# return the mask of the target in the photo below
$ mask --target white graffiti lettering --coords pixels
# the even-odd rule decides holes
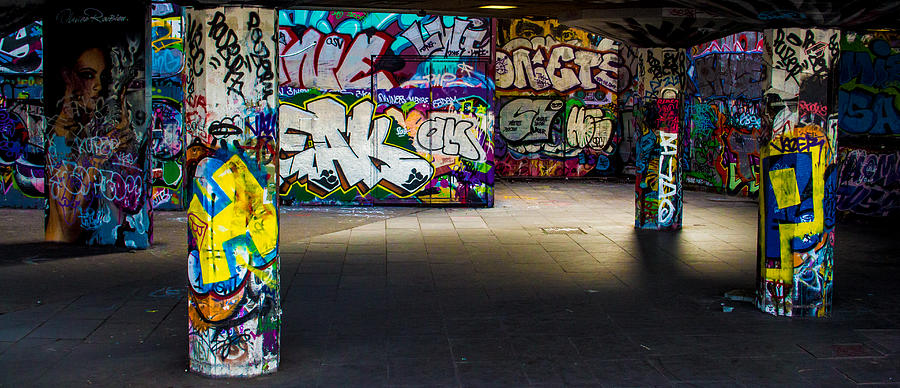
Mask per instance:
[[[371,88],[371,77],[375,77],[376,86],[385,89],[398,86],[392,74],[386,71],[373,69],[373,58],[382,55],[388,50],[390,37],[382,33],[376,33],[372,35],[358,34],[350,44],[345,43],[352,38],[345,35],[332,33],[325,35],[314,29],[307,29],[300,39],[289,29],[280,29],[280,41],[286,42],[281,51],[281,73],[284,79],[281,85],[302,88],[315,88],[325,90],[361,89]]]
[[[471,19],[455,18],[452,27],[443,27],[441,18],[435,18],[430,22],[422,26],[418,21],[414,22],[404,31],[400,35],[406,38],[420,55],[425,56],[441,55],[450,56],[483,56],[488,55],[489,41],[486,37],[488,32],[488,26],[480,19]]]
[[[673,133],[660,131],[662,151],[661,149],[659,164],[659,202],[658,221],[659,225],[667,225],[671,224],[676,211],[672,202],[671,198],[677,194],[677,183],[675,181],[677,170],[676,162],[677,148],[677,143],[678,133]]]
[[[123,176],[118,172],[100,169],[92,166],[87,167],[79,166],[70,161],[62,161],[59,167],[53,169],[53,173],[49,181],[50,196],[54,199],[58,199],[70,196],[84,196],[95,194],[109,201],[116,201],[127,206],[132,206],[142,199],[143,188],[143,178],[139,174]]]
[[[450,114],[432,113],[429,120],[425,121],[418,129],[416,135],[416,140],[419,147],[429,151],[438,151],[447,156],[458,156],[480,162],[485,161],[485,153],[478,141],[478,127],[476,122],[477,118],[460,117],[460,115]]]
[[[85,229],[90,230],[95,230],[100,228],[100,226],[111,221],[110,210],[108,206],[104,206],[101,208],[96,210],[89,208],[84,208],[78,216],[81,222],[81,226]]]
[[[77,144],[75,148],[82,154],[88,154],[100,157],[106,157],[111,155],[116,150],[119,145],[119,140],[115,138],[99,136],[93,137],[82,139],[74,139]]]
[[[612,118],[606,117],[602,109],[588,109],[578,106],[573,106],[568,117],[566,129],[566,141],[570,147],[582,148],[586,147],[599,148],[605,147],[610,140],[613,128],[613,123]]]
[[[496,67],[497,89],[516,89],[523,90],[532,89],[536,91],[554,90],[561,92],[569,92],[577,89],[590,90],[604,88],[610,91],[616,91],[618,87],[619,70],[626,69],[618,52],[612,51],[598,51],[556,42],[552,37],[529,39],[522,38],[513,39],[497,52]]]
[[[378,102],[390,105],[398,106],[403,105],[409,102],[412,102],[416,104],[428,104],[429,102],[428,97],[407,96],[401,95],[392,95],[383,93],[379,93],[377,96]],[[435,106],[443,106],[436,103],[436,102],[432,104]]]
[[[430,180],[434,173],[433,166],[416,153],[385,143],[392,125],[391,119],[384,116],[373,118],[375,105],[368,99],[364,99],[348,108],[335,98],[327,97],[308,102],[305,110],[285,103],[280,106],[282,140],[280,169],[283,185],[298,183],[306,186],[307,190],[323,198],[341,188],[345,193],[355,187],[363,196],[376,186],[380,186],[401,197],[410,196],[423,188]]]

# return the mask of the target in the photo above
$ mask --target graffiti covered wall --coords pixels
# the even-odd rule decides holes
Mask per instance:
[[[43,22],[35,21],[0,39],[0,207],[37,208],[44,206],[44,140],[43,79],[41,73],[43,69]]]
[[[764,311],[778,315],[823,316],[830,314],[833,278],[835,213],[837,181],[837,124],[836,99],[832,71],[840,53],[839,45],[840,33],[834,30],[802,29],[778,29],[767,31],[764,58],[768,75],[764,84],[764,100],[765,108],[760,148],[761,159],[758,305]]]
[[[0,129],[0,207],[33,208],[45,207],[44,172],[44,110],[42,102],[43,80],[40,75],[22,75],[0,74]]]
[[[644,229],[667,230],[680,229],[682,219],[682,169],[683,141],[682,104],[685,73],[685,51],[679,49],[657,48],[639,50],[639,82],[634,100],[634,119],[637,124],[636,132],[635,179],[635,227]]]
[[[151,136],[152,172],[152,204],[155,209],[182,209],[184,205],[182,188],[184,179],[185,137],[182,114],[183,93],[182,89],[183,47],[181,7],[167,3],[153,3],[151,7],[152,89]]]
[[[886,152],[882,150],[876,151],[867,151],[866,149],[841,147],[839,153],[840,167],[839,178],[840,183],[836,193],[837,199],[837,210],[868,216],[881,216],[886,217],[900,215],[900,151]]]
[[[848,32],[841,37],[840,81],[839,96],[841,103],[839,111],[839,126],[842,138],[849,138],[855,135],[900,135],[900,71],[896,64],[900,57],[900,34],[893,32],[863,34]]]
[[[898,179],[898,154],[900,150],[900,71],[895,64],[900,58],[900,35],[896,32],[883,32],[864,34],[848,32],[842,35],[841,42],[839,101],[839,134],[841,170],[840,175],[840,185],[837,191],[837,206],[839,211],[868,216],[888,216],[900,214],[900,183]]]
[[[43,25],[42,21],[35,21],[0,39],[0,73],[27,74],[40,74],[43,70],[43,44],[42,40],[43,32]]]
[[[618,168],[615,155],[621,141],[616,122],[617,94],[622,79],[630,80],[631,76],[619,53],[619,43],[579,30],[566,27],[553,20],[539,21],[527,19],[500,19],[498,23],[498,42],[495,65],[495,76],[500,105],[497,131],[495,135],[495,156],[498,174],[502,176],[583,176],[612,175]],[[626,82],[622,87],[630,87]]]
[[[618,159],[622,165],[621,174],[635,176],[636,164],[636,156],[638,136],[640,126],[634,113],[636,103],[641,99],[638,94],[639,84],[639,49],[622,44],[619,51],[623,62],[623,67],[627,68],[627,73],[621,71],[618,84],[619,90],[617,103],[618,109],[618,131],[620,135],[620,141],[618,149]]]
[[[274,372],[278,365],[281,323],[276,172],[277,133],[274,66],[276,11],[253,8],[218,8],[203,10],[185,9],[184,32],[186,63],[184,72],[185,124],[189,144],[186,154],[186,175],[192,177],[192,184],[185,188],[188,204],[188,273],[191,290],[188,303],[189,345],[190,366],[193,371],[212,376],[250,376]]]
[[[687,145],[688,152],[685,173],[685,183],[713,187],[728,194],[756,197],[758,191],[759,157],[757,141],[760,129],[760,106],[762,93],[763,67],[763,32],[742,32],[692,48],[689,55],[688,80],[686,87]]]
[[[151,206],[149,197],[150,169],[149,143],[150,139],[149,57],[147,52],[149,16],[147,8],[138,5],[118,8],[64,8],[50,11],[44,18],[44,47],[55,54],[44,64],[45,76],[44,104],[47,118],[45,142],[48,203],[45,220],[46,240],[147,248],[152,240]]]
[[[493,108],[494,86],[489,74],[492,28],[489,19],[358,12],[287,10],[279,12],[279,82],[281,146],[280,153],[280,196],[283,203],[356,204],[462,204],[474,206],[491,206],[493,202]],[[255,129],[262,132],[274,127],[274,121],[261,120]]]

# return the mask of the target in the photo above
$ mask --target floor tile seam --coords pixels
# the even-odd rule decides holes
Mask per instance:
[[[55,317],[59,313],[73,305],[76,301],[82,297],[83,297],[89,294],[84,294],[77,297],[73,298],[71,302],[58,310],[45,320],[35,327],[30,330],[23,336],[19,340],[15,341],[16,343],[26,338],[38,330]],[[112,287],[108,288],[100,291],[104,291]],[[114,311],[110,316],[116,312]],[[118,307],[121,308],[121,306]]]
[[[189,298],[190,289],[188,289],[186,295],[182,297],[179,297],[179,299],[169,310],[159,322],[157,322],[154,326],[140,341],[140,343],[144,343],[148,339],[149,339],[151,335],[155,333],[156,331],[176,309],[181,303],[182,298]],[[98,328],[104,324],[103,322]],[[290,283],[293,284],[293,282]],[[190,288],[190,286],[187,287]]]
[[[833,366],[829,366],[828,368],[833,369],[831,370],[843,376],[848,380],[858,385],[884,385],[884,383],[862,383],[858,381],[851,376],[849,374],[838,368]],[[896,383],[892,383],[892,385],[896,386]],[[805,377],[803,376],[801,375],[801,377]]]
[[[711,383],[728,381],[733,382],[737,382],[736,377],[729,375],[728,378],[718,379],[681,379],[674,373],[673,373],[666,368],[659,359],[661,357],[655,356],[657,357],[647,356],[644,360],[659,373],[671,383]]]

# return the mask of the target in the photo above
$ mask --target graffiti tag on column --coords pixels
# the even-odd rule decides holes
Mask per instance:
[[[386,116],[373,117],[375,106],[368,97],[348,106],[329,95],[306,102],[304,108],[282,103],[279,114],[283,117],[282,141],[280,157],[281,193],[287,193],[294,182],[306,186],[307,190],[323,198],[339,189],[345,192],[355,188],[362,196],[379,186],[401,197],[407,197],[422,189],[432,178],[435,170],[430,163],[416,153],[385,142],[394,123]]]
[[[186,17],[188,27],[186,37],[187,48],[186,52],[187,70],[184,74],[185,84],[185,92],[188,97],[194,95],[194,79],[202,75],[204,70],[205,51],[203,48],[203,24],[193,19],[193,15],[189,13]],[[186,119],[187,123],[192,121],[190,115],[187,115]]]
[[[801,81],[798,77],[801,72],[805,72],[818,75],[826,74],[828,67],[828,58],[832,57],[832,52],[837,50],[835,38],[840,34],[832,34],[830,42],[820,41],[812,29],[777,29],[773,42],[773,65],[775,69],[783,70],[787,73],[785,80],[790,79],[796,82]],[[805,31],[803,38],[797,34]]]
[[[822,147],[825,143],[825,138],[812,133],[806,132],[799,136],[795,137],[779,137],[770,142],[770,145],[776,150],[783,153],[806,152],[810,152],[816,147]]]
[[[673,99],[658,99],[657,102],[658,114],[657,123],[659,128],[667,132],[678,132],[679,128],[679,122],[678,101]]]
[[[678,177],[679,171],[677,167],[678,134],[679,122],[679,113],[678,100],[672,99],[658,99],[657,104],[659,115],[657,124],[659,129],[660,140],[659,179],[658,195],[659,199],[658,222],[662,226],[671,224],[675,215],[678,211],[672,201],[672,197],[676,196],[678,192]]]
[[[261,99],[265,100],[269,96],[274,94],[274,80],[273,65],[270,57],[271,53],[267,45],[260,26],[260,20],[259,15],[255,12],[250,12],[247,27],[250,32],[250,44],[251,50],[249,54],[249,62],[256,70],[256,79],[262,89],[260,95]]]
[[[663,51],[661,60],[656,57],[653,50],[648,50],[647,52],[646,71],[652,75],[651,79],[661,79],[673,76],[677,77],[681,75],[684,68],[684,56],[679,54],[677,51]]]
[[[660,168],[659,177],[659,202],[658,222],[661,226],[670,224],[676,211],[671,199],[677,194],[676,174],[678,173],[676,169],[677,141],[678,137],[677,133],[660,132],[662,149],[659,164]]]
[[[209,28],[208,37],[214,40],[217,56],[213,56],[209,58],[209,64],[214,70],[222,66],[227,70],[222,80],[227,86],[227,90],[229,94],[234,94],[243,98],[244,76],[243,67],[244,69],[246,59],[241,53],[241,47],[236,33],[226,22],[225,14],[218,10],[211,21],[207,22]]]

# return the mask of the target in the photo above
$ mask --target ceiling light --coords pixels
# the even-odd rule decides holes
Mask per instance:
[[[513,5],[483,5],[485,6],[481,6],[478,8],[484,9],[488,9],[503,10],[517,8],[517,6]]]

